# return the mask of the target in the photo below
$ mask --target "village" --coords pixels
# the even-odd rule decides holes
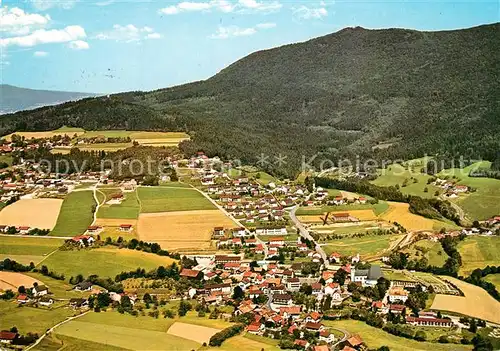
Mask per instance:
[[[151,243],[135,235],[138,225],[125,216],[117,219],[115,236],[107,237],[109,227],[98,222],[98,207],[119,208],[140,190],[154,191],[156,187],[145,185],[134,179],[114,181],[107,171],[66,174],[47,173],[38,163],[20,159],[18,163],[1,174],[3,194],[2,201],[11,206],[13,200],[49,198],[65,199],[69,195],[85,191],[95,198],[100,188],[109,189],[103,201],[93,211],[94,219],[78,235],[60,235],[64,243],[58,250],[75,255],[113,249],[142,251],[171,259],[172,265],[150,270],[124,271],[106,281],[94,275],[86,276],[75,271],[71,277],[57,274],[57,267],[19,265],[4,261],[2,270],[30,271],[52,279],[69,281],[72,298],[51,290],[51,284],[20,285],[3,297],[25,308],[39,308],[49,311],[59,307],[69,310],[77,316],[91,312],[117,311],[135,316],[151,316],[158,319],[158,306],[175,306],[163,311],[165,318],[182,318],[185,308],[203,319],[208,313],[212,318],[242,325],[244,333],[276,341],[280,348],[320,351],[335,350],[353,351],[369,349],[362,335],[336,326],[335,321],[356,320],[394,335],[404,334],[409,339],[420,341],[431,340],[426,334],[433,327],[450,343],[461,344],[461,330],[496,327],[495,323],[478,315],[467,320],[430,307],[435,295],[459,297],[465,294],[455,281],[397,266],[394,260],[413,244],[426,242],[438,245],[446,238],[494,237],[500,227],[500,217],[496,216],[468,228],[419,232],[406,230],[401,224],[366,216],[366,212],[384,204],[366,196],[349,193],[333,194],[326,189],[290,180],[261,182],[257,173],[231,169],[232,165],[199,153],[189,159],[169,159],[183,182],[162,181],[165,189],[189,188],[226,217],[225,224],[212,223],[208,237],[211,246],[203,252],[181,251],[162,246],[152,250]],[[366,225],[376,223],[379,237],[398,237],[397,243],[374,256],[358,251],[355,242],[351,254],[341,253],[343,247],[320,231],[326,227],[336,233],[347,231],[345,238],[372,238],[373,234],[361,232]],[[5,236],[22,237],[51,236],[51,230],[25,226],[11,226],[0,222],[0,230]],[[176,288],[167,294],[152,287],[146,290],[127,286],[129,279],[143,280],[142,285],[155,286],[166,279]],[[0,333],[0,341],[5,344],[15,344],[27,336],[7,330]],[[314,224],[303,221],[306,216],[314,217]],[[306,215],[296,215],[297,209],[304,209]],[[169,272],[160,276],[160,268]]]

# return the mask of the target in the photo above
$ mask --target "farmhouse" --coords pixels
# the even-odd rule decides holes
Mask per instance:
[[[389,302],[394,303],[400,301],[404,304],[408,298],[408,292],[402,288],[400,287],[392,287],[388,292],[388,298]]]
[[[213,236],[216,237],[220,237],[224,236],[224,228],[222,227],[215,227],[213,231]]]
[[[359,220],[357,218],[352,216],[348,213],[333,213],[335,214],[331,214],[331,220],[335,222],[358,222]]]
[[[272,303],[280,305],[292,305],[293,301],[292,296],[288,294],[275,294],[277,295],[273,295],[272,302]]]
[[[448,319],[430,318],[425,318],[408,316],[407,318],[406,316],[406,322],[411,325],[418,326],[439,327],[453,327],[454,324],[452,320]]]
[[[11,344],[17,337],[17,333],[8,331],[1,331],[0,334],[0,343],[9,344]]]
[[[267,227],[260,227],[256,228],[256,231],[255,231],[257,235],[280,235],[287,234],[287,231],[285,226],[271,226]]]
[[[130,232],[132,229],[132,225],[130,224],[121,224],[119,228],[120,231],[123,232]]]
[[[216,255],[215,258],[215,264],[223,264],[232,262],[237,263],[238,263],[241,261],[241,257],[239,256],[220,255],[219,255]]]
[[[88,306],[88,302],[86,299],[82,298],[71,298],[69,302],[69,305],[73,308],[79,308],[83,307]]]
[[[39,304],[47,307],[52,305],[54,302],[55,301],[51,298],[47,296],[42,296],[39,300],[38,302]]]
[[[97,234],[101,232],[103,228],[100,226],[94,225],[87,227],[87,234]]]
[[[32,293],[34,297],[37,297],[42,296],[48,294],[48,288],[44,285],[37,285],[32,288]]]
[[[84,281],[75,285],[73,289],[76,291],[91,291],[92,289],[92,283],[88,281]]]
[[[88,235],[78,235],[80,236],[76,236],[71,239],[74,243],[78,243],[81,247],[92,246],[95,241],[96,240],[92,237]]]
[[[183,268],[181,272],[180,271],[180,276],[183,277],[190,279],[196,279],[200,273],[200,271],[189,269]]]

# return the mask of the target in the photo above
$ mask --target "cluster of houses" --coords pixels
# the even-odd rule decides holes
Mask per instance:
[[[445,179],[437,178],[432,184],[444,190],[444,195],[449,198],[457,198],[459,194],[467,193],[470,190],[468,186],[464,185],[458,185]]]
[[[317,187],[312,195],[308,200],[304,201],[303,206],[320,206],[325,205],[332,206],[349,205],[353,205],[366,204],[368,200],[367,198],[362,196],[356,197],[345,197],[342,195],[330,196],[327,190],[320,187]]]

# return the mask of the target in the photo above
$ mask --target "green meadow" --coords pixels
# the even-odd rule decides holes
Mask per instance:
[[[324,321],[323,323],[327,326],[336,327],[347,330],[352,334],[359,334],[363,340],[370,349],[376,349],[385,346],[389,347],[391,351],[459,351],[472,350],[472,345],[446,344],[427,342],[421,342],[401,337],[395,336],[375,327],[372,327],[363,322],[354,320],[342,320],[340,321]]]
[[[0,240],[0,259],[10,258],[20,263],[25,264],[32,262],[36,264],[44,258],[44,256],[55,250],[64,243],[64,239],[50,239],[31,237],[2,237]]]
[[[426,183],[432,177],[420,171],[423,166],[422,162],[413,162],[415,163],[394,164],[390,165],[385,169],[379,170],[379,176],[371,182],[373,184],[386,187],[399,185],[401,192],[411,195],[419,196],[425,198],[430,198],[434,197],[435,192],[438,191],[442,194],[442,189]],[[404,186],[405,180],[406,182],[406,186]],[[425,190],[427,187],[427,193]]]
[[[95,201],[93,197],[92,191],[75,191],[68,194],[64,200],[56,225],[51,232],[51,236],[73,236],[83,234],[86,230],[93,220],[93,215],[96,205]]]
[[[155,187],[138,187],[138,195],[141,207],[141,213],[169,212],[174,211],[209,210],[214,210],[215,206],[199,192],[195,189],[189,188],[184,189],[157,186]]]
[[[161,265],[167,266],[176,261],[171,258],[134,250],[113,248],[100,248],[98,249],[87,249],[67,251],[58,251],[46,259],[43,263],[50,269],[60,274],[64,274],[67,279],[71,277],[80,274],[87,276],[92,274],[96,274],[102,277],[108,277],[113,278],[121,272],[134,270],[139,267],[148,270],[154,269]]]
[[[460,270],[460,274],[467,275],[477,268],[483,268],[489,265],[494,266],[500,265],[500,238],[493,236],[488,237],[480,236],[471,236],[473,237],[468,237],[463,241],[458,244],[458,250],[462,259],[462,266]]]
[[[97,215],[98,218],[104,218],[137,219],[139,214],[140,207],[138,198],[137,197],[137,191],[131,192],[127,192],[123,193],[125,199],[119,204],[114,204],[110,205],[105,203],[111,199],[112,195],[121,193],[121,190],[117,188],[106,188],[102,189],[99,189],[99,192],[104,193],[106,198],[100,203],[103,203],[99,208]]]

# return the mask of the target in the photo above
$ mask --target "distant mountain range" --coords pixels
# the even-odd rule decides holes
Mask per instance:
[[[149,92],[131,92],[99,97],[5,115],[0,118],[0,133],[6,134],[18,130],[51,130],[65,125],[79,127],[89,130],[104,129],[161,130],[185,131],[191,134],[191,141],[182,143],[180,148],[187,154],[202,149],[208,154],[240,160],[245,163],[256,163],[261,155],[267,156],[266,170],[279,175],[294,175],[300,170],[302,155],[308,159],[317,154],[316,161],[325,158],[334,161],[347,157],[353,161],[358,154],[362,159],[412,159],[428,154],[444,153],[465,154],[472,152],[488,160],[496,160],[500,145],[500,23],[466,29],[432,32],[401,29],[368,30],[360,27],[344,29],[338,32],[304,42],[256,52],[241,59],[207,80]]]
[[[95,96],[98,94],[87,93],[39,90],[22,88],[6,84],[2,84],[0,87],[0,114],[10,113],[18,111],[32,109],[49,105],[54,105],[74,100],[78,100],[87,97]]]

